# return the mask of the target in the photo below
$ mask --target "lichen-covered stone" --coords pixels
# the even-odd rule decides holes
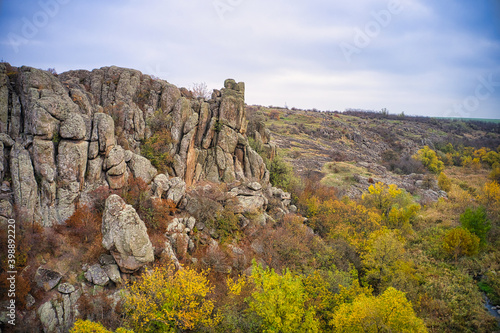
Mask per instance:
[[[121,270],[125,272],[132,272],[137,270],[146,264],[154,260],[153,248],[149,238],[145,224],[139,217],[135,210],[132,206],[126,204],[123,199],[116,195],[111,195],[106,201],[102,224],[102,231],[103,237],[102,244],[105,249],[110,250]]]

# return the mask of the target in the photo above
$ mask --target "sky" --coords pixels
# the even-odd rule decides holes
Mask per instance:
[[[220,89],[227,77],[246,83],[246,103],[268,106],[339,111],[348,109],[387,110],[392,114],[477,118],[500,118],[500,0],[359,0],[343,1],[321,0],[114,0],[0,0],[0,59],[16,66],[25,65],[44,69],[55,68],[58,73],[74,69],[92,69],[113,65],[135,69],[188,88],[195,83],[205,82],[210,89]]]

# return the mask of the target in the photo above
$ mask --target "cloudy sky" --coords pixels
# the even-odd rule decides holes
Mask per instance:
[[[248,104],[270,105],[343,111],[348,108],[379,110],[386,107],[390,112],[418,115],[500,118],[500,0],[358,0],[344,1],[322,0],[115,0],[0,0],[0,58],[16,66],[27,65],[43,69],[55,68],[59,73],[71,69],[91,69],[113,65],[132,68],[154,75],[177,85],[188,87],[194,83],[206,82],[209,88],[220,88],[227,77],[246,82],[246,100]]]

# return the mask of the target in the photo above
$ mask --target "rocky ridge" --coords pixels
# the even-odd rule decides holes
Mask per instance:
[[[12,203],[22,208],[26,218],[46,226],[62,223],[74,213],[76,202],[98,186],[108,186],[112,189],[119,189],[125,186],[130,178],[141,178],[149,185],[159,173],[149,160],[140,155],[141,143],[152,135],[150,123],[158,113],[164,118],[173,140],[169,148],[174,161],[167,177],[179,177],[189,186],[198,181],[225,182],[255,180],[267,185],[269,174],[261,157],[249,146],[246,131],[247,124],[244,100],[244,84],[228,79],[221,90],[214,90],[211,99],[195,98],[185,89],[180,89],[165,81],[154,79],[135,70],[115,67],[106,67],[90,71],[82,70],[65,72],[57,76],[45,71],[29,67],[16,68],[2,62],[0,66],[0,137],[2,168],[0,175],[5,187],[10,186],[13,194]]]

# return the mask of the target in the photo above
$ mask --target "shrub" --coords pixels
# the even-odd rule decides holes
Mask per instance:
[[[206,100],[210,98],[210,94],[206,83],[204,82],[200,82],[202,83],[193,83],[190,89],[191,89],[194,98],[202,98]]]
[[[270,174],[270,181],[273,186],[281,188],[287,190],[291,184],[293,178],[293,171],[291,166],[287,163],[280,157],[276,156],[269,164],[268,162],[268,167]]]
[[[73,244],[84,244],[93,243],[96,238],[101,234],[102,216],[88,206],[86,205],[79,205],[71,217],[66,222],[66,230]]]
[[[441,190],[448,192],[451,190],[451,180],[442,172],[441,172],[438,177],[438,186],[439,186]]]
[[[269,115],[270,119],[275,120],[280,120],[280,112],[276,110],[272,110]]]
[[[153,165],[157,168],[160,173],[167,173],[171,168],[173,164],[173,157],[170,153],[170,150],[174,141],[169,130],[163,128],[154,134],[142,144],[141,150],[141,154],[145,157],[149,159]]]
[[[226,208],[220,212],[217,213],[215,223],[217,232],[220,238],[222,243],[229,241],[232,239],[239,239],[239,225],[238,227],[239,220],[232,210]]]
[[[500,182],[500,166],[497,166],[493,168],[489,175],[489,179],[498,183]]]

